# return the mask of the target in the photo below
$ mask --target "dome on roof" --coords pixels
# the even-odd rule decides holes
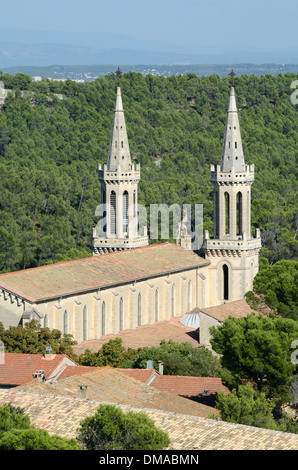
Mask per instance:
[[[187,327],[195,329],[198,329],[200,326],[200,318],[199,314],[200,312],[197,308],[195,312],[190,312],[186,314],[180,319],[180,323]]]

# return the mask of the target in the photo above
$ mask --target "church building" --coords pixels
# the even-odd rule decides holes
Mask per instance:
[[[212,239],[205,230],[203,244],[199,251],[190,249],[190,240],[183,230],[176,244],[169,243],[149,244],[146,228],[139,234],[138,207],[138,184],[140,180],[140,165],[132,162],[130,154],[120,87],[118,85],[107,164],[99,165],[98,172],[101,187],[100,222],[92,231],[92,257],[38,267],[15,272],[0,274],[0,320],[6,328],[37,319],[42,326],[61,330],[65,334],[71,334],[78,343],[140,326],[183,316],[188,313],[242,299],[247,291],[252,288],[253,279],[258,271],[258,256],[261,245],[260,230],[256,231],[255,238],[251,234],[251,188],[254,178],[254,165],[245,165],[234,88],[231,87],[220,165],[211,166],[211,179],[214,189],[214,233]]]

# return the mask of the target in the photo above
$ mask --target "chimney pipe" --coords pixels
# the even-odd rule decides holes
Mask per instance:
[[[45,374],[43,370],[39,370],[35,371],[32,375],[32,379],[34,380],[37,380],[41,382],[43,382],[47,379],[46,378]]]
[[[163,375],[163,362],[162,361],[158,361],[159,367],[159,374],[162,375]]]
[[[86,399],[87,397],[87,386],[83,385],[79,385],[79,389],[78,394],[79,394],[79,398]]]

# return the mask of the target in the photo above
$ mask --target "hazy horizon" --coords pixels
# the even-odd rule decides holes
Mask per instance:
[[[298,4],[297,0],[285,0],[281,2],[274,0],[252,0],[248,3],[235,0],[183,0],[151,0],[150,4],[134,0],[106,2],[99,0],[52,0],[50,6],[45,6],[36,0],[13,0],[1,5],[1,15],[3,19],[3,27],[0,31],[0,67],[16,65],[33,65],[39,62],[39,54],[43,61],[43,65],[60,63],[63,58],[55,48],[51,49],[48,58],[44,57],[46,53],[44,47],[35,52],[36,46],[57,45],[88,49],[81,51],[68,49],[65,55],[74,53],[73,57],[77,62],[84,53],[89,64],[93,56],[95,63],[102,63],[101,51],[120,50],[142,52],[169,53],[169,63],[202,61],[210,55],[210,62],[222,63],[239,61],[261,63],[271,62],[286,63],[298,63],[297,30]]]

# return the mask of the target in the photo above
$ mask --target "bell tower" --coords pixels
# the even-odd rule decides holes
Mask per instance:
[[[203,248],[205,257],[210,261],[209,272],[209,305],[212,306],[229,301],[242,299],[247,291],[252,290],[253,280],[258,271],[258,256],[261,245],[260,230],[256,230],[255,238],[251,234],[251,186],[254,180],[254,165],[245,165],[234,86],[231,86],[220,164],[215,166],[211,164],[211,179],[214,189],[214,231],[213,238],[209,237],[208,231],[204,232]]]
[[[121,89],[119,85],[119,74],[115,108],[110,141],[107,164],[99,165],[98,169],[101,186],[101,202],[99,214],[102,218],[92,232],[92,245],[93,255],[99,255],[103,253],[138,247],[148,245],[148,240],[146,228],[143,229],[143,233],[139,235],[138,228],[138,185],[140,178],[140,164],[136,164],[132,163],[130,153],[122,101]],[[120,74],[119,68],[117,73]]]

